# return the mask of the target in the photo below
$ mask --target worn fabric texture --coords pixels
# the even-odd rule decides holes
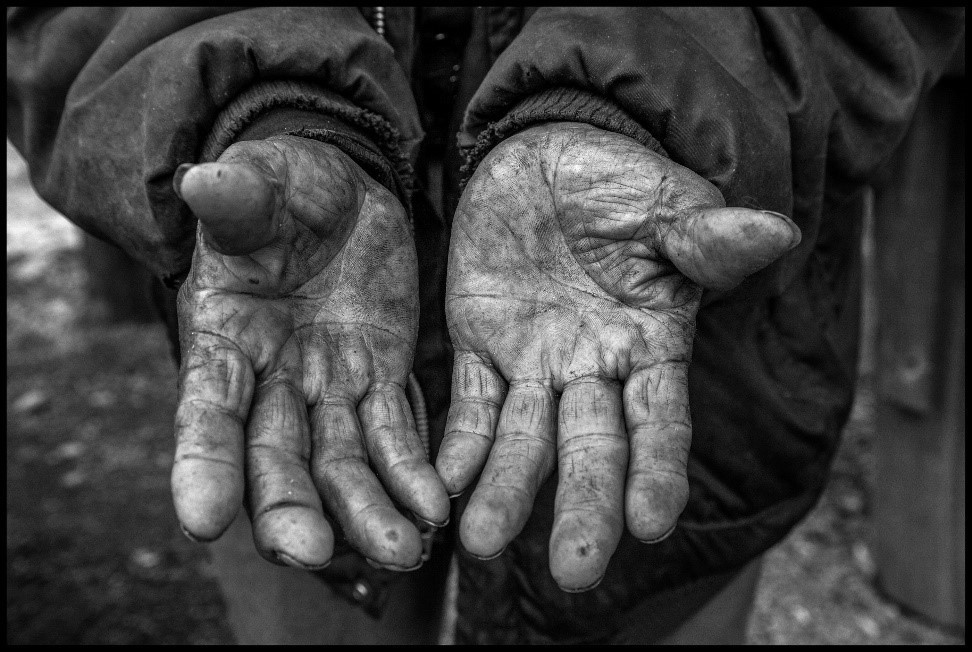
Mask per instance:
[[[186,272],[192,254],[195,220],[171,189],[177,165],[214,157],[235,139],[295,132],[333,142],[357,160],[371,160],[371,173],[412,205],[423,298],[416,372],[428,396],[433,433],[441,437],[449,396],[451,354],[442,306],[450,220],[461,190],[460,165],[468,176],[491,148],[520,129],[551,119],[585,122],[631,136],[711,181],[729,204],[775,211],[791,216],[804,233],[800,246],[731,292],[706,292],[699,316],[690,379],[693,437],[689,470],[691,497],[674,534],[662,543],[646,546],[625,535],[599,588],[579,595],[560,592],[548,570],[547,552],[554,478],[543,491],[528,526],[501,559],[483,563],[461,554],[460,641],[487,643],[608,641],[631,609],[678,587],[703,583],[712,594],[738,569],[781,539],[817,501],[853,398],[859,299],[858,220],[837,219],[839,207],[878,171],[902,138],[921,95],[941,75],[964,32],[964,9],[884,8],[385,8],[384,35],[371,27],[372,8],[186,8],[36,8],[7,10],[7,135],[30,163],[32,181],[42,197],[86,230],[119,245],[172,285]]]

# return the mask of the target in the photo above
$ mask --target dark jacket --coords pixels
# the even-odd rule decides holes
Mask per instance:
[[[729,204],[767,209],[790,215],[804,232],[801,245],[730,293],[707,292],[699,318],[690,377],[693,439],[689,471],[691,498],[673,537],[651,547],[625,536],[600,587],[583,595],[559,592],[546,566],[550,492],[541,495],[533,519],[499,564],[463,573],[461,590],[482,608],[467,610],[459,634],[478,641],[600,640],[635,603],[670,587],[732,571],[779,541],[813,505],[820,493],[853,397],[857,345],[859,221],[838,210],[886,161],[902,138],[921,94],[942,73],[964,31],[964,10],[744,8],[444,8],[352,8],[21,9],[8,11],[8,137],[29,161],[32,180],[42,197],[86,230],[117,243],[174,287],[188,270],[195,232],[193,217],[172,191],[172,172],[182,162],[214,159],[235,140],[292,132],[336,143],[411,206],[423,284],[421,335],[416,365],[440,434],[447,405],[451,358],[441,305],[449,223],[463,181],[492,146],[524,127],[545,120],[581,121],[632,136],[713,182]]]

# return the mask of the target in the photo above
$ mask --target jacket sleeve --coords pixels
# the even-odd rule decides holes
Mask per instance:
[[[934,10],[875,8],[545,8],[536,10],[510,45],[500,54],[467,109],[459,141],[468,156],[467,177],[493,145],[525,125],[542,120],[579,120],[631,135],[640,127],[649,137],[632,136],[706,178],[718,187],[728,204],[777,211],[792,216],[804,232],[804,241],[789,257],[791,262],[813,249],[825,193],[845,194],[871,177],[903,137],[922,91],[942,74],[964,31],[964,9]]]
[[[394,58],[393,51],[355,8],[80,8],[12,9],[7,14],[7,136],[28,161],[34,186],[43,198],[86,231],[116,243],[168,282],[182,277],[190,265],[196,222],[172,189],[172,175],[180,163],[213,160],[234,141],[291,133],[335,143],[406,201],[411,158],[422,134],[408,82]]]

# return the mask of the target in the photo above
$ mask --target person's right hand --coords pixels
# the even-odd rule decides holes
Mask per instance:
[[[216,162],[193,166],[175,178],[176,190],[200,221],[192,266],[178,301],[182,361],[172,487],[177,514],[184,531],[197,541],[217,539],[234,519],[246,495],[257,550],[269,560],[304,568],[323,568],[333,555],[334,535],[329,518],[337,521],[352,547],[377,564],[402,571],[419,566],[422,550],[419,530],[393,505],[392,498],[422,519],[439,526],[448,520],[449,500],[417,434],[404,387],[411,369],[417,333],[417,262],[407,217],[399,201],[336,147],[308,139],[284,136],[234,144]]]

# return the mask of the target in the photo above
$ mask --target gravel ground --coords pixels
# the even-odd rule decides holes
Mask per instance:
[[[167,487],[172,452],[170,420],[174,410],[176,372],[169,359],[163,328],[152,325],[105,325],[93,319],[85,295],[85,277],[79,254],[81,239],[75,228],[35,197],[29,186],[23,162],[7,144],[7,644],[112,643],[232,643],[205,550],[183,538],[176,523]],[[825,495],[809,516],[768,554],[748,635],[753,644],[843,644],[962,644],[965,640],[901,611],[874,588],[877,569],[869,551],[874,401],[870,378],[866,373]]]

